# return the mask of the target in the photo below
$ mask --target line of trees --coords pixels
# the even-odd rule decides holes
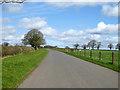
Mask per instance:
[[[74,49],[78,49],[78,47],[81,47],[84,49],[88,48],[91,49],[91,47],[93,51],[95,47],[96,48],[97,48],[98,51],[102,45],[103,46],[101,43],[102,42],[98,42],[95,40],[90,40],[92,41],[88,42],[88,44],[84,44],[81,46],[78,44],[79,43],[72,45],[76,48]],[[108,48],[110,48],[110,51],[113,47],[113,44],[111,42],[109,45],[108,43]],[[116,46],[117,47],[115,48],[120,50],[120,44],[119,42]]]
[[[36,51],[39,47],[40,48],[41,45],[45,45],[46,43],[44,37],[43,39],[43,35],[39,30],[35,29],[30,30],[26,35],[25,33],[23,40],[22,38],[22,43],[21,44],[17,44],[14,46],[22,46],[31,45],[31,47],[33,47]],[[93,51],[95,47],[96,48],[97,48],[98,51],[99,49],[102,45],[101,42],[97,42],[96,40],[90,40],[92,41],[88,42],[88,44],[83,44],[81,47],[84,49],[88,48],[91,49],[91,47]],[[7,42],[5,42],[1,45],[4,46],[8,46],[11,45]],[[72,45],[76,48],[74,49],[79,49],[77,48],[81,46],[77,43],[77,44]],[[113,45],[111,42],[108,46],[109,49],[110,47],[110,51],[113,47]],[[115,48],[120,50],[120,44],[119,42],[116,46],[117,47]],[[65,48],[69,48],[67,45]]]

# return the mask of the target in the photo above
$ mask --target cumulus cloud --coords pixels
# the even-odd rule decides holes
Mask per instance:
[[[106,24],[103,22],[98,23],[97,27],[92,29],[80,30],[73,30],[75,29],[66,30],[62,31],[62,32],[55,29],[49,26],[48,25],[45,19],[46,18],[35,17],[31,18],[24,18],[20,20],[20,23],[22,24],[18,25],[22,27],[21,28],[27,29],[31,29],[35,28],[39,30],[44,34],[45,38],[50,40],[54,40],[66,43],[85,43],[89,41],[95,39],[93,40],[102,41],[103,37],[102,39],[102,35],[107,34],[117,34],[118,29],[118,25],[114,24]],[[107,39],[106,39],[105,40],[109,42],[111,41]]]
[[[102,8],[102,13],[107,16],[118,16],[118,5],[110,6],[112,5],[103,5]]]
[[[42,28],[47,26],[47,23],[44,18],[36,17],[32,17],[34,18],[24,18],[19,21],[21,22],[19,26],[19,27],[27,29],[29,29],[38,28],[36,29]]]
[[[65,31],[62,33],[63,35],[74,36],[78,36],[86,33],[83,31],[71,29],[67,31]]]
[[[117,25],[113,24],[106,24],[103,22],[98,23],[97,27],[92,29],[80,30],[71,29],[62,31],[59,31],[53,28],[48,25],[45,18],[35,17],[31,17],[33,18],[24,18],[19,21],[19,23],[18,27],[22,29],[28,29],[30,30],[34,28],[40,30],[44,35],[47,40],[53,40],[62,42],[63,45],[69,45],[67,44],[71,45],[75,43],[78,43],[82,45],[83,44],[87,44],[89,41],[95,39],[93,40],[104,42],[112,42],[118,39],[114,37],[112,39],[108,38],[103,39],[102,35],[107,34],[117,34]],[[23,35],[17,38],[14,37],[15,31],[16,33],[16,28],[12,26],[3,26],[3,39],[5,40],[9,40],[17,42],[17,41],[21,41],[21,39],[25,36]]]
[[[97,28],[89,29],[86,30],[87,33],[94,34],[118,34],[118,24],[105,24],[104,22],[100,22],[99,24],[98,22]]]

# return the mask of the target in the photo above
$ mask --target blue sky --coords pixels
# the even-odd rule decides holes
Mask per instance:
[[[11,44],[20,43],[25,34],[30,30],[34,28],[38,29],[39,30],[43,33],[46,40],[47,45],[56,45],[60,47],[70,46],[72,48],[73,44],[78,43],[81,45],[86,44],[91,40],[95,39],[97,41],[102,42],[103,47],[101,48],[107,48],[107,44],[111,43],[116,44],[118,39],[117,33],[118,29],[117,30],[118,20],[118,10],[117,3],[100,3],[102,4],[96,3],[91,5],[91,3],[84,3],[86,4],[80,3],[50,3],[38,2],[30,3],[26,2],[22,4],[3,4],[2,6],[3,14],[2,12],[3,30],[3,42],[6,41],[10,42]]]

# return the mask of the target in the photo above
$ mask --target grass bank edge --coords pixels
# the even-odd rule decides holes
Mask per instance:
[[[65,53],[66,54],[73,56],[82,60],[87,61],[91,63],[93,63],[104,67],[110,69],[114,71],[120,72],[120,67],[117,66],[117,68],[114,64],[114,66],[110,64],[110,65],[105,64],[105,63],[98,60],[94,60],[94,59],[83,56],[78,56],[76,55],[65,51],[53,49],[54,50]]]
[[[18,69],[18,71],[16,71],[16,73],[18,72],[19,73],[18,75],[18,77],[17,77],[17,73],[16,76],[13,77],[12,75],[12,78],[17,77],[18,80],[15,80],[14,84],[10,85],[8,84],[8,86],[7,85],[5,85],[6,83],[3,82],[3,84],[4,86],[2,88],[17,88],[31,73],[44,59],[46,57],[49,51],[45,49],[40,49],[40,50],[37,50],[32,52],[25,52],[20,55],[16,55],[16,56],[8,57],[8,58],[3,59],[3,61],[6,59],[6,60],[10,60],[10,58],[13,58],[14,59],[16,58],[16,59],[20,57],[23,58],[25,61],[23,61],[23,63],[26,63],[26,61],[29,63],[30,63],[28,64],[29,65],[29,67],[27,67],[27,65],[23,65],[24,67],[22,67],[22,70],[23,68],[28,68],[26,69],[27,71],[26,72],[23,72],[23,74],[22,75],[19,75],[20,73],[19,73],[19,66],[16,67],[15,65],[13,64],[14,62],[11,61],[12,63],[11,65],[13,64],[13,67],[11,68],[12,69],[12,68],[18,68],[16,70]],[[6,72],[4,73],[4,71],[3,71],[3,75],[9,75],[10,74],[10,72],[8,74]],[[10,77],[4,76],[3,77],[7,77],[8,79],[10,79]],[[34,60],[31,60],[37,58],[36,60],[36,62]],[[6,71],[7,69],[9,70],[9,67],[8,68],[6,67]],[[26,59],[28,59],[28,61],[24,59],[26,57]],[[13,60],[13,61],[16,61],[16,60]],[[30,62],[30,61],[33,61],[33,62]],[[18,63],[21,63],[21,62],[18,62]],[[4,66],[3,66],[3,69],[4,69]],[[8,80],[4,78],[5,80]],[[30,66],[29,64],[31,64]],[[31,57],[31,58],[28,57]],[[2,64],[5,65],[5,64]],[[40,58],[38,59],[38,58]],[[21,66],[20,67],[21,68]],[[9,80],[8,81],[9,82]],[[33,55],[33,56],[32,56]],[[36,56],[36,57],[35,56]],[[31,59],[32,58],[32,59]],[[8,61],[9,62],[9,61]],[[16,64],[16,63],[15,63]],[[14,66],[15,66],[15,67]],[[13,71],[14,72],[14,71]],[[19,78],[19,79],[18,78]],[[14,80],[13,81],[14,81]]]

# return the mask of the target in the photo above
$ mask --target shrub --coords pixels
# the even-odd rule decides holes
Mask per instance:
[[[30,47],[20,46],[2,46],[2,57],[7,56],[16,55],[17,54],[21,54],[23,52],[29,52],[34,51],[34,48]]]

